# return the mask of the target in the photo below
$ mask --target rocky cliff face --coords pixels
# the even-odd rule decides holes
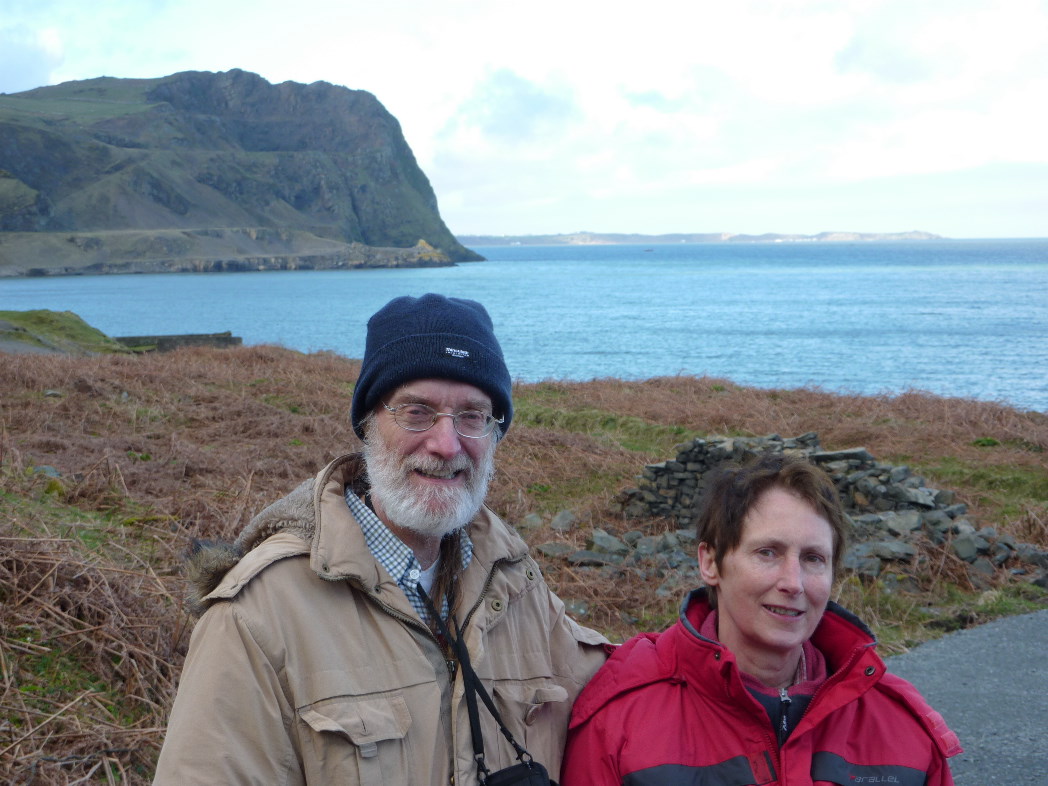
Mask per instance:
[[[459,244],[440,219],[435,195],[394,119],[372,94],[323,83],[273,85],[254,74],[235,70],[222,73],[186,72],[159,79],[136,80],[103,78],[48,87],[0,98],[0,233],[116,233],[120,232],[276,229],[292,233],[297,242],[272,254],[293,268],[297,256],[307,255],[315,268],[318,255],[346,260],[346,251],[331,244],[412,250],[423,240],[449,263],[480,258]],[[22,252],[34,243],[0,235],[0,267],[74,270],[79,267],[76,254],[27,260]],[[133,266],[139,261],[114,238],[102,239],[103,246],[114,250],[107,264]],[[239,257],[233,241],[226,249],[217,249],[212,257],[230,263]]]

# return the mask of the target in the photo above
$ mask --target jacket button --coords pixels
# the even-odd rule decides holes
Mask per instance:
[[[491,600],[490,605],[491,609],[496,612],[500,612],[504,609],[505,605],[504,601],[500,599],[496,598]]]
[[[868,666],[865,670],[865,675],[868,676],[873,676],[876,672],[876,668],[872,666]]]
[[[526,576],[528,580],[535,580],[536,576],[536,571],[532,568],[527,568],[525,572]]]

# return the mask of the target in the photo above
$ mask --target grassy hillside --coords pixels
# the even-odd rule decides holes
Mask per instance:
[[[403,265],[418,262],[408,251],[424,240],[445,264],[480,259],[458,243],[441,220],[435,195],[403,136],[398,122],[371,93],[319,82],[271,84],[254,74],[235,69],[222,73],[184,72],[154,79],[101,78],[60,84],[0,97],[0,275],[61,275],[88,272],[153,272],[157,270],[266,269]],[[387,250],[382,259],[362,253],[358,246]],[[143,243],[128,245],[126,231],[146,236]],[[4,242],[6,233],[19,235],[14,243]]]
[[[359,363],[330,354],[304,355],[271,346],[224,350],[191,349],[165,355],[0,355],[0,782],[148,782],[192,625],[182,607],[181,555],[192,537],[232,538],[256,512],[335,456],[358,446],[346,416]],[[977,518],[1023,541],[1048,546],[1048,417],[992,404],[911,393],[893,397],[837,396],[815,390],[756,390],[714,378],[668,377],[642,381],[546,382],[516,386],[517,419],[497,454],[498,472],[489,501],[496,512],[517,526],[534,513],[542,524],[520,529],[533,545],[556,542],[582,547],[595,525],[616,533],[638,528],[651,535],[674,528],[671,521],[621,519],[615,501],[645,464],[673,457],[675,445],[697,435],[796,435],[816,430],[825,449],[865,446],[880,460],[908,464],[939,487],[955,489]],[[838,597],[869,620],[890,654],[950,628],[1046,605],[1045,592],[1003,569],[988,589],[975,589],[948,553],[928,546],[910,587],[843,577]],[[655,593],[661,579],[648,569],[585,570],[540,555],[547,578],[585,621],[619,640],[637,629],[659,628],[673,619],[679,598]],[[571,510],[577,525],[563,534],[548,527],[554,513]]]

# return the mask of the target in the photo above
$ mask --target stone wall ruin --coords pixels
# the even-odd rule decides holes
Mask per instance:
[[[1030,544],[1021,543],[989,526],[979,527],[953,491],[929,487],[924,478],[913,473],[908,466],[895,466],[877,461],[864,447],[824,452],[814,431],[787,439],[775,434],[762,437],[718,437],[698,438],[678,446],[677,458],[645,467],[636,487],[621,494],[622,511],[627,518],[670,518],[680,527],[675,540],[694,539],[692,513],[711,477],[727,462],[741,463],[762,452],[801,455],[821,467],[832,477],[854,527],[843,562],[845,570],[872,579],[899,571],[912,574],[919,554],[917,544],[923,539],[944,546],[966,564],[970,580],[976,587],[985,587],[1003,571],[1048,587],[1048,553]],[[630,558],[630,552],[607,542],[604,531],[597,530],[587,552],[599,555],[612,548],[624,559]]]

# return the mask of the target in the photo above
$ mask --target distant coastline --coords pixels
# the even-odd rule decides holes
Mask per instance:
[[[456,239],[464,246],[557,245],[671,244],[726,242],[771,243],[832,242],[876,242],[941,240],[947,238],[928,232],[914,230],[894,233],[875,233],[828,231],[812,235],[767,233],[758,235],[725,233],[677,233],[653,235],[630,233],[602,233],[584,232],[538,235],[457,235]]]

